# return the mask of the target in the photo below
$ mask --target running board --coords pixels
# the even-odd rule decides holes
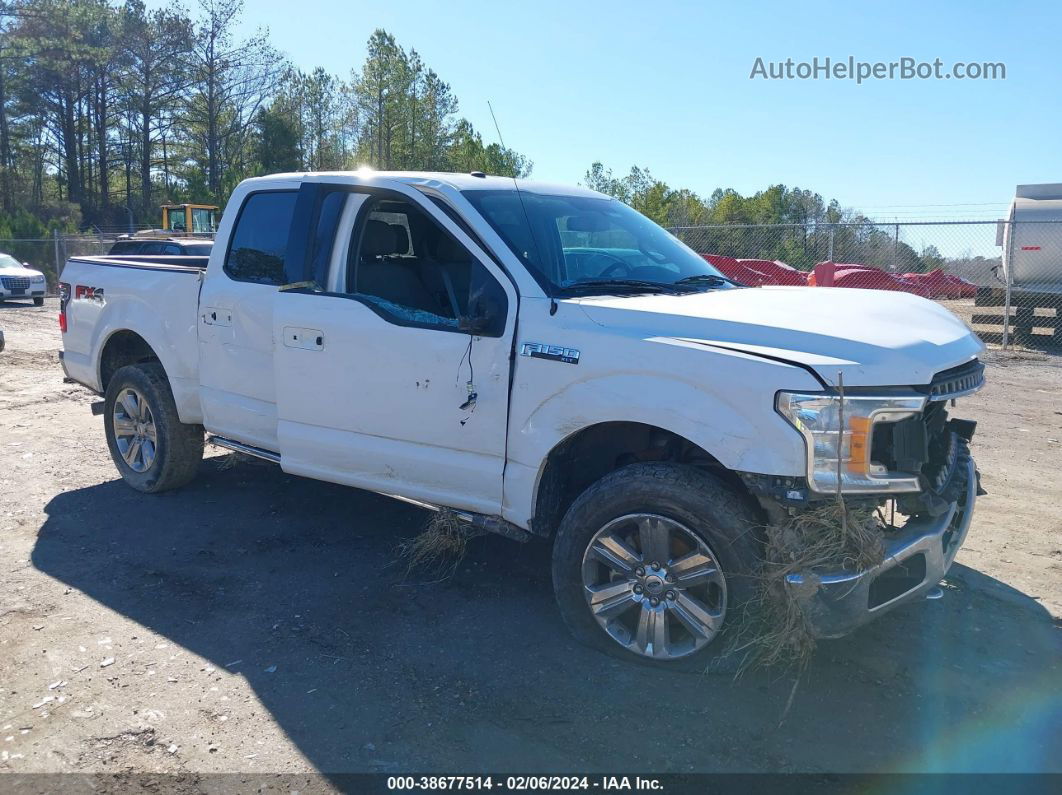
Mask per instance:
[[[236,452],[245,454],[279,464],[281,460],[280,455],[271,451],[256,447],[215,435],[210,435],[207,439],[208,443]]]
[[[533,536],[530,532],[497,516],[476,513],[458,509],[454,509],[393,493],[381,491],[375,491],[375,493],[433,512],[448,511],[459,521],[464,523],[483,533],[493,533],[520,542],[527,542]]]
[[[533,536],[530,532],[497,516],[473,513],[457,510],[452,511],[458,519],[467,523],[477,530],[484,532],[493,533],[518,542],[525,543]]]
[[[497,516],[493,516],[454,509],[446,509],[442,506],[387,492],[378,491],[374,493],[414,505],[423,509],[438,512],[442,510],[450,510],[457,519],[480,531],[497,534],[515,541],[526,542],[532,537],[532,533]],[[215,435],[211,435],[206,438],[208,443],[236,452],[260,458],[278,464],[282,461],[280,455],[274,452]]]

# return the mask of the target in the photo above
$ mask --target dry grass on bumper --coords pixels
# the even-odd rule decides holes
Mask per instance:
[[[802,513],[779,525],[766,527],[766,543],[756,596],[748,606],[749,619],[732,644],[732,652],[742,657],[741,671],[759,667],[806,668],[817,643],[797,599],[804,589],[817,590],[819,582],[814,572],[845,570],[864,571],[881,563],[884,557],[882,525],[875,510],[863,508],[849,508],[841,501],[830,501],[822,506]],[[803,574],[804,584],[787,586],[787,577],[792,574]]]

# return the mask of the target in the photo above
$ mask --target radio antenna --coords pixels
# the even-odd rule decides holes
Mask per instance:
[[[506,142],[501,136],[501,127],[498,126],[498,118],[494,114],[494,107],[489,99],[486,102],[486,109],[491,111],[491,118],[494,122],[494,132],[498,134],[498,143],[500,143],[502,149],[506,148]]]
[[[520,203],[523,214],[524,215],[531,241],[537,249],[537,242],[535,239],[534,229],[532,225],[525,205],[520,187],[516,177],[516,170],[515,161],[513,161],[511,169],[511,177],[513,181],[516,194]],[[503,137],[497,119],[490,101],[487,100],[488,108],[492,118],[503,154],[508,151],[504,143]],[[554,315],[557,311],[558,306],[555,297],[550,293],[550,304],[549,315]]]

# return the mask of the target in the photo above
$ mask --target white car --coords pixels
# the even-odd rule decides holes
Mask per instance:
[[[40,271],[28,267],[26,263],[21,263],[10,255],[0,253],[0,302],[11,299],[32,298],[35,306],[43,306],[47,284],[45,275]]]
[[[788,579],[815,635],[835,637],[937,587],[967,532],[978,489],[969,446],[975,423],[950,418],[951,402],[982,385],[981,342],[960,320],[936,303],[905,293],[789,287],[741,288],[665,231],[625,204],[589,190],[482,175],[344,172],[282,175],[246,180],[232,193],[209,259],[77,257],[67,262],[59,288],[66,374],[101,395],[109,451],[125,482],[142,492],[157,492],[189,483],[200,468],[206,430],[215,444],[276,462],[285,472],[366,489],[453,512],[480,529],[553,543],[552,578],[562,615],[577,637],[606,651],[665,664],[720,650],[722,628],[736,624],[753,591],[760,528],[845,496],[872,509],[895,499],[909,522],[889,529],[884,562],[867,570],[816,571]]]

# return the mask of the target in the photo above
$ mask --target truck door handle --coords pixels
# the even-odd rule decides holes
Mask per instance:
[[[224,327],[231,327],[232,323],[232,312],[223,308],[219,309],[208,307],[201,307],[201,319],[205,325],[214,325]]]
[[[324,339],[322,330],[308,328],[287,326],[282,329],[284,343],[286,347],[306,350],[317,351],[323,350]]]

